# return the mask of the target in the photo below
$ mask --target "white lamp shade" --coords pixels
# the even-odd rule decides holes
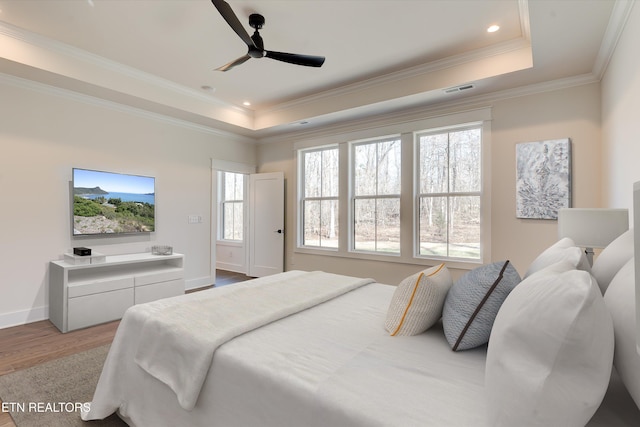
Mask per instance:
[[[629,218],[628,209],[579,208],[564,208],[559,210],[558,217],[558,232],[559,238],[569,237],[573,240],[576,246],[592,248],[604,248],[616,238],[629,229]]]

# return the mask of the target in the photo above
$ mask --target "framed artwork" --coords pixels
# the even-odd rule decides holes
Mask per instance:
[[[559,208],[571,207],[571,143],[569,138],[516,144],[516,218],[537,219],[557,219]]]

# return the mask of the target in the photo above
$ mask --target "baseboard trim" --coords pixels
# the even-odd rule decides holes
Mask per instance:
[[[204,277],[187,280],[185,282],[185,290],[192,290],[210,286],[213,284],[213,280],[210,276],[206,276]]]
[[[47,305],[26,310],[0,314],[0,329],[27,324],[30,323],[49,319],[49,310]]]
[[[243,264],[237,264],[221,262],[217,262],[216,265],[216,269],[218,269],[228,271],[245,274],[247,270]]]

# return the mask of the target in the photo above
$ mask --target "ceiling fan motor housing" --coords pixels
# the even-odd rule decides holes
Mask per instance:
[[[250,45],[247,54],[253,58],[260,58],[264,56],[264,45],[263,40],[259,33],[257,29],[251,37],[251,38],[254,43],[255,47]]]
[[[260,14],[254,13],[249,16],[249,25],[253,28],[257,30],[261,29],[264,26],[265,22],[265,17]]]

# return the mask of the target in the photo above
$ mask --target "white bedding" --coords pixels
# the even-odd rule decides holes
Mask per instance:
[[[143,323],[142,319],[130,318],[126,328],[120,327],[107,359],[89,414],[84,414],[84,419],[101,419],[116,411],[132,426],[309,426],[371,427],[380,426],[485,426],[484,371],[486,348],[452,353],[439,324],[422,335],[407,337],[390,337],[384,329],[384,318],[395,287],[379,284],[369,284],[317,306],[246,333],[222,345],[216,352],[196,405],[190,412],[182,409],[171,389],[142,370],[133,360]],[[616,410],[604,409],[595,415],[593,425],[626,425]],[[208,292],[226,292],[225,287],[175,298],[171,302],[204,298]]]
[[[274,278],[273,276],[232,288],[233,292],[207,293],[207,297],[168,306],[162,302],[132,308],[146,314],[138,342],[135,361],[145,371],[169,386],[176,394],[181,407],[190,411],[195,405],[203,383],[211,364],[214,352],[223,344],[237,336],[331,299],[371,282],[372,280],[332,274],[320,271],[309,272],[289,271]]]

